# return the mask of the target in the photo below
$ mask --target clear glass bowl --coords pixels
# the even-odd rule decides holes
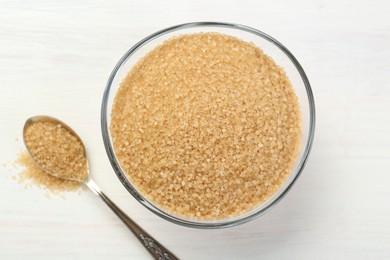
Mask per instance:
[[[190,227],[199,228],[218,228],[234,226],[248,221],[260,216],[266,212],[285,196],[302,172],[311,148],[314,134],[315,122],[315,109],[313,96],[310,84],[304,71],[299,63],[289,50],[276,40],[270,36],[258,30],[242,25],[228,23],[208,22],[196,22],[173,26],[157,32],[143,39],[126,52],[114,68],[108,80],[102,101],[101,116],[101,123],[103,139],[107,154],[114,170],[119,179],[130,194],[149,210],[161,217],[174,223]],[[229,35],[235,36],[245,41],[252,42],[263,50],[267,54],[272,57],[279,66],[283,67],[291,82],[299,101],[302,117],[302,131],[301,150],[292,171],[287,179],[277,192],[255,208],[242,215],[230,218],[226,218],[217,220],[199,220],[188,219],[168,213],[143,197],[132,184],[122,169],[118,160],[115,155],[114,149],[109,126],[111,118],[111,111],[115,95],[121,83],[136,62],[154,48],[168,39],[174,36],[197,32],[217,32]]]

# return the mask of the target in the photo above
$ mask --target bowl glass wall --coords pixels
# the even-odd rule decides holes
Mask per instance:
[[[314,133],[315,117],[314,101],[311,88],[308,80],[301,66],[289,50],[276,40],[268,35],[255,29],[246,26],[234,24],[209,22],[200,22],[179,25],[162,30],[151,35],[140,41],[128,51],[124,55],[119,61],[111,74],[106,87],[103,98],[101,116],[101,124],[104,143],[109,159],[116,174],[126,189],[144,206],[156,214],[172,222],[186,226],[200,228],[217,228],[237,225],[246,222],[263,214],[284,197],[297,179],[303,169],[311,147]],[[116,157],[109,127],[111,119],[111,111],[114,99],[120,84],[124,79],[135,64],[150,51],[171,37],[185,34],[196,33],[199,32],[217,32],[237,37],[245,41],[253,43],[260,48],[276,62],[280,66],[284,69],[291,82],[298,99],[302,116],[302,130],[301,149],[291,173],[279,190],[258,206],[242,215],[230,218],[226,218],[217,220],[198,220],[188,219],[168,213],[143,197],[132,184],[122,169]]]

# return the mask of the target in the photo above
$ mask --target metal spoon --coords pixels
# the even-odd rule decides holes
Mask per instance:
[[[81,182],[102,199],[130,230],[137,238],[152,256],[156,259],[164,259],[171,260],[178,259],[175,255],[168,250],[158,242],[138,225],[107,197],[96,184],[92,179],[89,173],[88,161],[87,164],[87,171],[88,173],[87,178],[81,181],[76,179],[71,179],[69,180]],[[25,123],[23,131],[23,139],[27,149],[29,153],[37,164],[40,167],[47,173],[56,177],[58,177],[53,173],[43,169],[37,162],[34,157],[29,148],[25,138],[26,129],[31,125],[38,122],[51,122],[56,124],[60,124],[77,138],[83,146],[84,146],[79,136],[67,125],[59,120],[52,117],[46,116],[35,116],[28,119]],[[86,155],[86,151],[85,146],[84,149],[84,155]]]

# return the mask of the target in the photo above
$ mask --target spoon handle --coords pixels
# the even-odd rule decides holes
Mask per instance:
[[[114,203],[106,196],[91,178],[89,178],[83,183],[96,194],[100,196],[102,199],[130,230],[144,246],[147,250],[155,259],[164,260],[174,260],[179,259],[151,236],[145,231],[128,216]]]

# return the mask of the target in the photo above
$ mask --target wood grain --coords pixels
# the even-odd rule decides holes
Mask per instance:
[[[25,118],[37,114],[48,114],[62,119],[75,129],[87,145],[92,173],[96,181],[107,194],[143,227],[181,258],[188,259],[390,259],[390,76],[390,21],[388,17],[390,6],[389,1],[270,1],[176,1],[43,1],[0,1],[0,112],[1,164],[0,185],[0,259],[150,259],[149,255],[113,214],[90,192],[84,191],[80,194],[66,194],[65,199],[58,197],[47,198],[44,192],[35,188],[25,189],[11,178],[18,171],[10,164],[22,148],[21,131]],[[184,22],[205,20],[236,22],[255,27],[275,37],[290,49],[302,64],[312,84],[317,107],[317,128],[314,146],[307,166],[301,178],[284,200],[265,216],[238,227],[220,230],[196,230],[174,225],[152,214],[130,197],[114,175],[104,151],[100,130],[100,104],[105,84],[112,69],[122,54],[140,39],[162,28]]]

